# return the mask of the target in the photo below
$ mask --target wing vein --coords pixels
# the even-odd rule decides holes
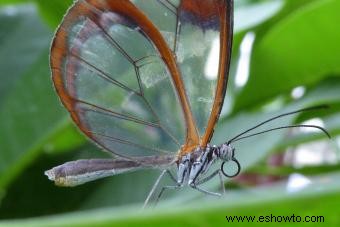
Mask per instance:
[[[92,6],[85,1],[86,4],[91,11],[91,12],[95,14],[96,17],[94,19],[96,20],[94,20],[91,18],[87,17],[88,20],[97,26],[98,29],[103,33],[105,38],[109,41],[109,43],[119,51],[120,51],[123,56],[132,64],[134,63],[134,60],[132,58],[119,44],[106,30],[98,21],[98,18],[102,17],[100,15],[104,12]]]
[[[177,7],[175,6],[170,2],[166,0],[159,0],[157,1],[172,13],[175,15],[176,15]],[[173,9],[170,8],[172,7]]]
[[[130,141],[122,139],[115,137],[110,136],[103,134],[91,131],[87,131],[90,133],[94,135],[100,136],[116,142],[128,145],[153,151],[167,154],[172,153],[174,153],[173,152],[162,149],[154,148],[146,146],[140,144],[134,143]]]
[[[161,128],[173,141],[175,143],[180,147],[181,145],[179,142],[172,133],[163,126],[158,115],[157,114],[154,110],[150,103],[147,100],[143,95],[143,98],[145,102],[151,111],[154,116],[157,120],[158,123]]]
[[[129,115],[120,113],[104,108],[88,102],[81,100],[73,98],[76,101],[92,107],[98,110],[91,110],[94,111],[97,113],[105,114],[124,120],[126,120],[140,124],[156,128],[160,128],[160,125],[157,123],[148,122],[134,117]],[[101,111],[98,111],[99,110]],[[101,112],[102,111],[104,112]]]
[[[115,79],[111,77],[110,76],[110,75],[105,72],[92,64],[76,54],[72,52],[70,52],[70,55],[76,58],[87,65],[98,73],[97,75],[106,80],[110,83],[115,85],[129,92],[133,92],[135,94],[139,96],[141,96],[142,95],[138,92],[132,89]]]

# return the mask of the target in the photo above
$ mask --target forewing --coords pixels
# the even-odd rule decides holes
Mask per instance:
[[[182,0],[179,9],[179,17],[180,25],[178,29],[178,43],[176,51],[187,92],[199,132],[203,136],[201,140],[201,145],[204,146],[209,142],[213,133],[213,129],[218,119],[222,107],[227,85],[231,51],[232,40],[233,12],[232,0]]]
[[[230,56],[232,29],[232,0],[171,0],[147,1],[135,0],[131,2],[126,0],[88,0],[77,2],[70,10],[59,28],[51,49],[51,65],[55,87],[63,103],[69,111],[73,119],[82,131],[102,147],[121,156],[145,156],[177,151],[183,143],[182,152],[191,152],[192,148],[198,145],[205,146],[209,141],[221,109],[226,87]]]
[[[152,33],[153,29],[148,20],[128,1],[122,0],[90,1],[77,1],[66,15],[56,34],[51,51],[51,65],[54,84],[61,100],[70,113],[74,121],[84,133],[102,147],[121,156],[145,156],[158,155],[178,151],[181,145],[185,143],[187,123],[183,111],[183,97],[178,98],[173,82],[173,69],[166,64],[164,50],[159,50],[163,41],[157,38],[157,33]]]
[[[227,83],[232,41],[233,11],[233,0],[164,0],[152,1],[134,0],[133,2],[151,18],[160,31],[175,54],[191,109],[192,114],[197,128],[201,137],[200,145],[204,146],[209,142],[212,135],[215,124],[218,119],[222,106],[226,89]]]

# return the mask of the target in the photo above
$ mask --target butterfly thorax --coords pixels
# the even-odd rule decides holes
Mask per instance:
[[[177,181],[178,185],[182,185],[187,184],[191,186],[195,185],[198,179],[206,173],[207,173],[212,164],[218,160],[227,161],[231,159],[233,155],[233,149],[231,145],[225,144],[218,146],[212,146],[208,144],[205,148],[198,147],[191,152],[179,158],[177,168],[178,166],[177,177]]]

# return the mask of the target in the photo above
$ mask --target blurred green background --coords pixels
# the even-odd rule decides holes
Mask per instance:
[[[127,226],[135,224],[152,226],[156,225],[171,226],[177,225],[196,226],[207,226],[228,225],[225,215],[323,215],[327,226],[340,226],[340,167],[339,163],[340,101],[340,0],[235,0],[235,30],[232,63],[227,95],[222,116],[215,131],[213,142],[220,143],[260,121],[289,110],[326,103],[332,107],[326,110],[300,114],[277,121],[275,125],[286,125],[307,122],[322,125],[331,133],[333,139],[329,140],[322,133],[308,130],[289,130],[271,133],[248,139],[235,145],[243,169],[242,174],[231,182],[226,182],[227,196],[217,199],[189,190],[169,194],[155,209],[141,210],[141,205],[159,172],[150,170],[126,174],[96,181],[74,188],[57,188],[42,174],[45,170],[69,160],[92,157],[103,157],[103,153],[80,134],[59,102],[51,81],[48,61],[50,44],[54,31],[68,7],[72,4],[72,0],[0,0],[0,220],[0,226]],[[206,186],[216,190],[219,182],[212,182]],[[301,223],[310,226],[322,223]],[[287,227],[298,223],[286,223]],[[242,225],[234,221],[233,225]],[[252,223],[259,226],[263,223]]]

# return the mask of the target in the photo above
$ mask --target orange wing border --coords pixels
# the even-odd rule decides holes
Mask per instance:
[[[76,124],[87,136],[95,141],[94,137],[77,115],[75,111],[75,104],[77,103],[68,93],[65,88],[62,73],[60,70],[65,56],[67,56],[67,35],[64,29],[60,28],[64,26],[71,26],[80,16],[84,15],[88,16],[95,21],[99,21],[95,14],[91,11],[87,5],[88,4],[100,10],[109,10],[120,15],[125,17],[140,27],[143,32],[153,43],[159,52],[161,57],[168,68],[174,84],[178,98],[182,108],[187,130],[185,142],[181,150],[187,152],[198,146],[200,140],[197,128],[191,111],[189,102],[185,92],[183,81],[174,55],[161,34],[155,26],[144,13],[137,8],[134,4],[127,0],[108,0],[104,1],[88,0],[86,2],[82,1],[76,2],[70,9],[64,18],[62,24],[57,31],[51,47],[50,63],[52,72],[52,78],[57,92],[63,104],[68,110],[72,118]]]
[[[76,2],[68,12],[63,21],[63,26],[69,26],[76,21],[79,16],[83,15],[90,16],[93,20],[98,20],[91,10],[85,5],[89,4],[101,10],[109,10],[125,17],[140,27],[143,32],[153,43],[159,52],[162,59],[167,66],[171,76],[182,108],[187,130],[186,135],[185,143],[179,152],[179,156],[192,152],[194,148],[198,146],[205,147],[210,141],[214,131],[214,128],[219,118],[223,103],[227,87],[230,62],[233,31],[233,0],[216,0],[215,4],[217,5],[219,14],[220,30],[220,55],[217,85],[212,109],[204,135],[200,138],[198,132],[188,99],[179,69],[173,53],[160,32],[148,17],[133,4],[127,0],[109,0],[103,1],[91,0],[87,0],[86,3],[82,1]],[[74,107],[76,102],[68,93],[65,88],[61,70],[60,69],[63,62],[63,58],[67,55],[67,35],[65,30],[59,28],[52,43],[50,62],[52,73],[52,78],[57,92],[63,104],[68,110],[72,118],[78,127],[90,138],[94,139],[91,133],[78,117]],[[191,4],[195,0],[186,0],[187,6]],[[203,9],[202,14],[202,19],[206,16]]]
[[[219,118],[222,108],[226,92],[228,82],[229,72],[231,57],[232,46],[233,34],[233,0],[223,0],[224,4],[219,4],[220,30],[220,58],[218,72],[218,78],[215,96],[212,108],[212,111],[209,118],[206,130],[204,134],[201,139],[200,144],[201,147],[206,147],[210,141],[214,132],[214,128]]]

